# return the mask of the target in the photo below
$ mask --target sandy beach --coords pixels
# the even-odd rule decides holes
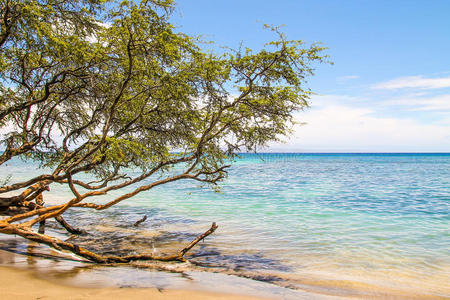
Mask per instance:
[[[42,279],[36,278],[32,272],[8,267],[0,267],[0,292],[1,298],[5,300],[32,299],[130,299],[153,299],[157,300],[162,299],[166,300],[179,299],[233,299],[240,300],[263,299],[261,298],[231,294],[224,294],[196,291],[174,290],[165,290],[161,291],[155,288],[89,288],[75,287],[62,285]]]
[[[166,265],[167,270],[163,271],[150,267],[140,267],[128,265],[106,266],[86,263],[76,259],[68,253],[58,252],[43,246],[24,244],[20,238],[9,238],[1,237],[0,246],[0,299],[153,299],[293,299],[342,299],[341,297],[319,294],[312,291],[292,290],[269,283],[216,272],[204,272],[192,270],[182,264]]]

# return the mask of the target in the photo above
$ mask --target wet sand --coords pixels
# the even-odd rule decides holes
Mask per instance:
[[[286,299],[347,299],[351,298],[364,299],[447,299],[445,289],[446,283],[442,281],[442,291],[423,293],[425,281],[419,285],[419,290],[412,286],[408,291],[395,286],[395,282],[390,286],[375,284],[364,284],[362,280],[353,280],[343,276],[330,278],[327,274],[306,274],[302,276],[289,273],[265,273],[261,271],[252,271],[251,267],[258,261],[252,260],[246,261],[248,270],[240,270],[221,268],[218,264],[207,267],[197,265],[202,256],[193,258],[191,262],[183,263],[169,263],[147,262],[109,266],[92,264],[81,260],[70,253],[57,251],[51,248],[27,241],[19,237],[2,235],[0,239],[0,299],[82,299],[86,298],[99,299],[114,297],[118,299],[138,299],[142,298],[161,299]],[[213,254],[227,263],[234,263],[218,252]],[[99,240],[88,240],[90,246],[97,245]],[[391,280],[398,279],[396,273]],[[100,245],[104,248],[109,245],[103,245],[100,241]],[[117,227],[114,232],[119,235]],[[133,241],[139,240],[134,236]]]
[[[329,281],[312,276],[289,281],[303,286],[295,289],[282,286],[284,282],[282,277],[274,277],[272,283],[269,277],[248,276],[244,272],[239,276],[222,272],[217,268],[198,268],[190,263],[154,263],[110,265],[98,265],[85,262],[67,252],[62,252],[34,243],[30,243],[18,237],[2,236],[0,240],[0,299],[109,299],[113,297],[117,299],[280,299],[288,300],[311,299],[447,299],[444,294],[427,295],[410,290],[406,292],[401,290],[377,286],[365,285],[339,278]]]
[[[1,298],[5,300],[36,299],[109,299],[152,299],[157,300],[162,299],[166,300],[179,299],[235,299],[248,300],[261,298],[231,294],[223,294],[199,291],[173,290],[165,290],[161,291],[156,288],[89,288],[75,287],[62,285],[42,279],[36,278],[32,272],[8,267],[0,267],[0,292]]]
[[[3,250],[0,249],[0,299],[172,299],[309,299],[341,299],[343,298],[303,291],[286,289],[272,284],[226,274],[207,272],[179,272],[176,268],[181,264],[166,265],[163,272],[158,268],[137,267],[129,265],[105,266],[86,263],[78,260],[68,253],[61,253],[48,248],[35,245],[26,246],[13,237],[12,243],[3,237],[0,241]]]

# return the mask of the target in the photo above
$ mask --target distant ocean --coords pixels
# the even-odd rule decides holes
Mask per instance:
[[[223,183],[221,192],[217,193],[192,181],[181,181],[161,186],[102,213],[81,209],[70,211],[67,219],[93,233],[89,237],[71,238],[78,242],[103,252],[125,253],[132,251],[164,251],[175,248],[209,227],[213,220],[219,225],[218,231],[191,253],[192,268],[200,268],[262,280],[291,289],[299,289],[332,295],[375,297],[450,297],[450,154],[304,154],[298,153],[244,154],[229,169],[229,178]],[[30,167],[20,161],[14,161],[0,170],[3,177],[10,173],[23,178],[30,175]],[[49,202],[68,197],[67,191],[53,187]],[[146,214],[148,218],[136,232],[127,227]],[[114,242],[115,249],[105,248],[109,239]]]

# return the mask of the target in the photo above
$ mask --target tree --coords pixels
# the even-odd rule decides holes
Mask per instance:
[[[317,45],[305,47],[301,41],[290,41],[275,28],[271,28],[279,38],[258,51],[249,49],[229,50],[222,54],[204,53],[199,39],[175,31],[169,20],[173,5],[172,0],[133,1],[77,0],[46,0],[32,1],[1,0],[0,67],[0,112],[1,140],[4,150],[0,157],[0,165],[15,157],[34,160],[53,171],[22,181],[14,181],[14,175],[0,187],[0,211],[10,216],[0,220],[0,233],[17,235],[60,249],[64,249],[95,262],[126,262],[139,259],[178,260],[200,240],[217,229],[215,224],[177,254],[165,257],[155,257],[150,255],[102,256],[70,243],[43,234],[44,221],[54,217],[71,232],[78,232],[61,217],[67,210],[76,208],[103,210],[159,185],[185,179],[194,180],[215,186],[226,177],[226,169],[239,151],[254,151],[288,133],[293,122],[292,112],[306,107],[311,92],[304,87],[305,78],[313,73],[312,63],[324,61],[323,48]],[[64,204],[44,206],[43,196],[55,184],[67,184],[73,195]],[[131,186],[133,190],[101,205],[88,201]],[[42,228],[36,233],[32,226],[40,223]]]

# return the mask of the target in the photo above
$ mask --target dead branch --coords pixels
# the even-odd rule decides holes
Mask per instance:
[[[76,228],[72,226],[68,223],[65,220],[62,216],[59,216],[55,217],[55,220],[69,232],[69,233],[74,234],[87,234],[87,232],[85,230]]]
[[[199,242],[204,239],[215,231],[218,227],[215,222],[213,222],[210,228],[204,233],[200,235],[195,239],[187,246],[180,251],[180,255],[182,256],[186,253],[192,248]]]
[[[45,228],[46,220],[42,220],[44,221],[40,221],[39,226],[38,233],[43,234],[45,233]]]
[[[144,217],[135,222],[133,225],[135,227],[139,226],[140,224],[144,222],[147,218],[147,217],[145,214]]]
[[[14,235],[18,235],[28,240],[47,245],[58,250],[66,250],[71,252],[92,262],[99,263],[127,263],[132,261],[145,260],[170,261],[186,261],[184,255],[198,243],[206,237],[214,232],[218,227],[215,222],[212,224],[211,228],[196,238],[184,248],[176,254],[163,256],[157,256],[150,254],[144,254],[123,256],[109,255],[103,256],[72,243],[66,242],[56,238],[43,234],[32,232],[29,228],[24,228],[20,225],[10,224],[2,220],[0,223],[0,233]]]

